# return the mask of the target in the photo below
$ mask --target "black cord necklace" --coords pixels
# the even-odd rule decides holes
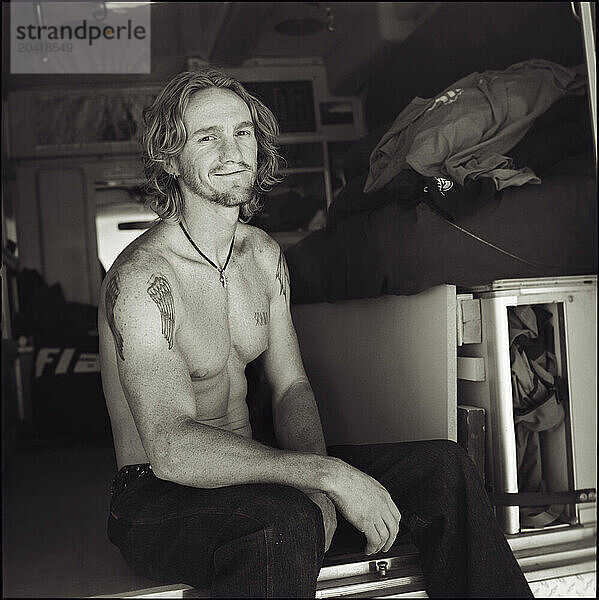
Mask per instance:
[[[182,230],[189,241],[195,250],[213,267],[219,272],[220,276],[220,281],[223,287],[226,288],[227,282],[224,272],[227,267],[232,254],[235,239],[235,235],[233,236],[227,257],[224,266],[221,268],[219,267],[202,252],[195,243],[185,228],[181,221],[179,224]]]

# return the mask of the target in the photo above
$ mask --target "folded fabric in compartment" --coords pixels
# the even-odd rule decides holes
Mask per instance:
[[[510,340],[510,356],[513,404],[518,472],[518,490],[522,492],[543,492],[549,489],[544,477],[541,447],[539,432],[556,430],[565,420],[565,409],[557,393],[557,365],[554,350],[553,327],[551,323],[551,313],[540,306],[523,305],[508,308],[508,320]],[[522,526],[541,527],[557,519],[563,511],[563,505],[521,508],[520,517]]]
[[[521,140],[538,116],[542,115],[554,102],[565,96],[585,93],[584,67],[568,68],[543,59],[533,59],[512,65],[503,71],[474,72],[446,88],[438,97],[429,99],[416,98],[400,113],[390,129],[383,137],[371,155],[369,175],[363,190],[367,193],[381,189],[401,171],[409,166],[426,177],[441,177],[464,185],[466,178],[488,177],[492,179],[497,190],[541,180],[527,167],[515,168],[513,160],[505,154]]]
[[[517,416],[526,415],[542,405],[549,399],[555,388],[555,378],[557,374],[557,368],[555,356],[553,352],[553,330],[548,321],[552,315],[538,306],[522,306],[510,307],[508,311],[508,319],[510,334],[510,359],[512,375],[512,387],[514,411]],[[548,429],[556,424],[543,427],[543,423],[535,419],[535,430]],[[531,419],[527,417],[526,422],[532,423]]]

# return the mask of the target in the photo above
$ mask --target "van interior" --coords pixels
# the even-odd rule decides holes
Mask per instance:
[[[304,363],[317,399],[327,444],[355,444],[442,438],[460,442],[479,469],[499,521],[536,597],[596,597],[597,187],[595,2],[94,2],[104,16],[150,11],[150,68],[145,72],[15,72],[11,4],[3,1],[2,158],[2,405],[3,595],[9,597],[210,597],[182,582],[155,582],[134,573],[105,535],[111,484],[116,468],[111,426],[100,381],[97,313],[101,283],[119,253],[157,221],[149,205],[138,140],[143,127],[143,111],[175,74],[215,65],[240,81],[272,110],[279,122],[283,181],[264,196],[262,208],[250,223],[269,233],[284,250],[290,269],[292,312]],[[436,106],[454,104],[471,82],[494,82],[508,73],[537,111],[516,136],[506,124],[523,110],[515,96],[493,99],[496,138],[513,135],[510,146],[492,152],[496,177],[483,175],[484,143],[448,175],[430,157],[478,126],[477,116],[463,115],[460,125],[441,123],[418,159],[403,156],[401,131],[407,119],[432,119]],[[417,551],[409,539],[398,539],[389,555],[364,556],[355,540],[338,539],[327,555],[318,581],[317,597],[427,597]],[[521,333],[531,322],[550,381],[540,406],[556,405],[555,419],[530,433],[531,408],[520,393]],[[257,363],[246,368],[251,423],[256,439],[276,446],[266,380]],[[32,1],[32,17],[41,25],[53,3]],[[535,470],[523,472],[531,453],[536,454]]]

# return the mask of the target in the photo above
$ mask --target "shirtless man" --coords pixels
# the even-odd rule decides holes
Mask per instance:
[[[119,472],[114,481],[108,532],[129,564],[141,574],[161,581],[184,582],[199,588],[209,587],[213,596],[246,597],[313,597],[324,551],[328,549],[337,524],[337,512],[366,537],[366,554],[388,551],[395,540],[402,516],[386,487],[366,472],[370,459],[354,457],[364,470],[328,454],[313,394],[305,373],[290,313],[289,280],[285,259],[278,245],[266,233],[243,222],[256,210],[259,194],[277,181],[276,122],[269,110],[237,82],[215,70],[175,76],[145,113],[144,158],[148,177],[156,192],[154,208],[162,220],[125,249],[104,278],[99,309],[100,352],[103,387],[111,419]],[[246,401],[245,365],[259,356],[272,390],[273,421],[279,448],[271,448],[253,440]],[[439,469],[440,456],[451,455],[454,463],[465,461],[450,442],[412,444],[411,461],[416,451],[427,455],[432,468]],[[405,476],[396,458],[378,471],[398,481]],[[406,504],[412,530],[423,522]],[[438,568],[425,567],[434,582]]]

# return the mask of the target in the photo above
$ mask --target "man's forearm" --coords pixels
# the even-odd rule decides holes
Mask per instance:
[[[253,440],[228,431],[207,426],[188,419],[178,425],[163,443],[156,446],[161,448],[151,456],[152,467],[158,477],[193,487],[212,488],[251,483],[278,483],[306,490],[328,491],[332,485],[339,461],[330,457],[322,456],[323,452],[311,450],[306,443],[306,449],[301,451],[290,451],[271,448]]]
[[[188,419],[183,422],[159,445],[162,450],[155,453],[152,465],[157,476],[193,487],[210,488],[252,483],[278,483],[292,486],[307,492],[321,491],[327,493],[332,491],[341,461],[327,456],[326,447],[319,416],[312,390],[308,382],[298,382],[290,388],[273,407],[275,433],[281,449],[275,449],[228,431],[207,426]]]
[[[280,446],[285,449],[297,452],[309,452],[323,456],[323,460],[332,460],[326,458],[327,452],[319,414],[311,386],[307,381],[298,383],[290,387],[280,400],[274,405],[273,412],[275,431]],[[329,548],[337,523],[335,506],[329,496],[333,491],[335,477],[325,475],[324,480],[314,489],[298,486],[318,505],[322,512],[325,530],[325,551]],[[333,474],[337,475],[340,471],[339,464],[335,464],[336,470]]]
[[[279,445],[286,450],[326,455],[327,451],[320,418],[312,389],[308,381],[302,381],[291,386],[273,407],[273,416],[275,432]]]

